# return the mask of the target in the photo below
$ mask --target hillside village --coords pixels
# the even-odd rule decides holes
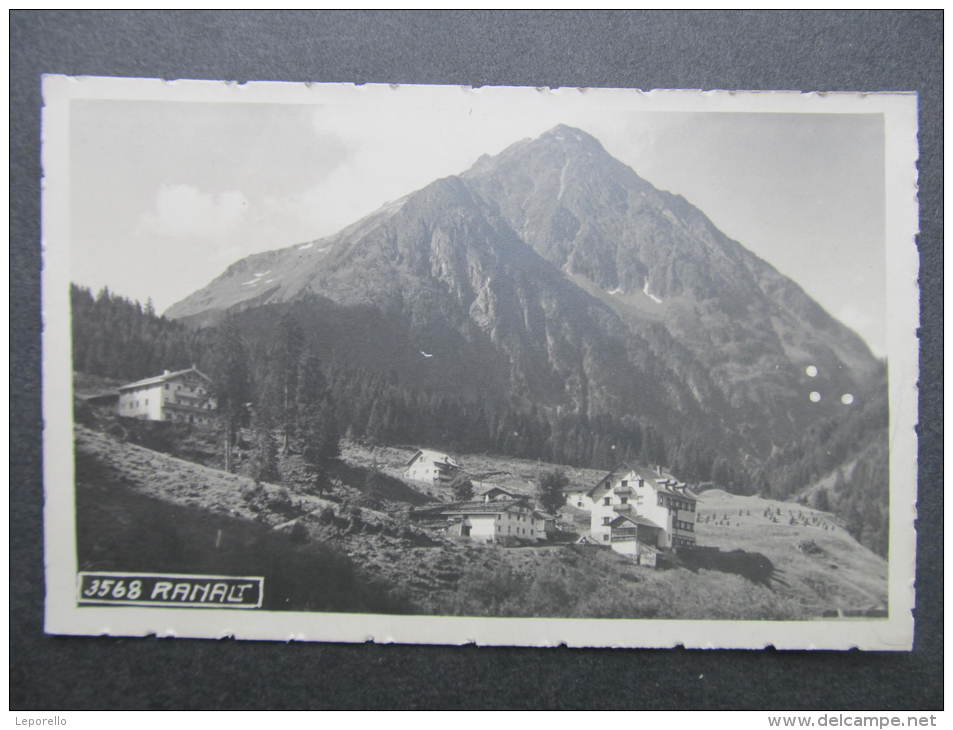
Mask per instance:
[[[371,584],[383,579],[400,598],[386,610],[398,610],[409,599],[417,609],[438,612],[480,612],[479,591],[516,591],[509,604],[484,609],[498,615],[560,615],[556,600],[538,598],[539,580],[571,583],[579,615],[647,615],[684,615],[705,594],[730,593],[730,614],[776,617],[879,611],[885,595],[883,562],[856,544],[832,516],[800,505],[730,495],[710,485],[687,485],[659,465],[623,464],[608,472],[484,454],[453,455],[431,448],[341,442],[340,457],[327,465],[324,485],[317,491],[299,477],[304,467],[298,454],[281,456],[278,480],[272,486],[257,478],[254,431],[240,428],[229,473],[221,452],[222,434],[217,405],[204,374],[192,367],[124,384],[83,375],[76,378],[79,483],[100,489],[85,473],[91,460],[123,477],[121,482],[164,502],[266,524],[270,533],[288,534],[291,547],[337,545]],[[692,596],[678,599],[678,606],[648,609],[643,601],[675,585]],[[659,576],[627,599],[606,599],[613,608],[594,608],[598,591],[631,593],[652,574]],[[614,576],[628,570],[650,571],[633,575],[633,589],[623,589]],[[177,472],[194,462],[183,490],[164,472]],[[598,589],[583,576],[593,570],[610,584]],[[210,485],[236,478],[235,486],[225,490]],[[743,608],[740,593],[751,593],[751,606]],[[145,463],[160,473],[153,474],[134,466]],[[112,498],[111,512],[124,502]],[[540,487],[550,481],[549,496]]]
[[[449,454],[426,448],[416,448],[399,477],[433,495],[436,488],[452,488],[456,482],[464,483],[463,499],[411,508],[410,518],[420,525],[454,539],[513,546],[527,543],[579,541],[584,544],[604,545],[644,565],[657,566],[659,551],[668,552],[695,547],[696,506],[699,498],[684,484],[658,466],[653,470],[621,465],[604,475],[593,485],[567,482],[557,486],[559,501],[550,500],[550,505],[557,508],[557,515],[545,511],[538,503],[540,484],[534,485],[536,494],[513,491],[485,482],[495,475],[481,475],[479,492],[474,494],[472,482],[460,462]],[[196,427],[212,426],[217,416],[217,403],[212,393],[211,378],[194,367],[173,371],[118,386],[115,395],[106,391],[87,396],[87,401],[110,409],[114,402],[117,417],[183,423]],[[589,521],[574,519],[568,523],[559,519],[564,505],[575,515],[586,512]]]

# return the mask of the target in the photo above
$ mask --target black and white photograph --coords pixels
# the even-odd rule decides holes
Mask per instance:
[[[917,396],[916,96],[428,86],[250,83],[47,76],[44,88],[44,391],[48,633],[556,646],[910,649],[912,638]]]

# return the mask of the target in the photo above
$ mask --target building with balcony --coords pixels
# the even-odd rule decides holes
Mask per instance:
[[[655,567],[657,559],[657,553],[663,528],[646,518],[639,515],[621,514],[609,524],[609,545],[615,551],[634,558],[641,564]]]
[[[176,371],[165,370],[162,374],[123,385],[119,387],[117,410],[119,416],[149,420],[178,422],[199,425],[209,425],[215,422],[217,404],[211,393],[211,379],[193,366],[188,369]]]
[[[658,531],[654,533],[644,524],[643,534],[656,540],[654,547],[668,549],[694,545],[697,498],[684,484],[660,470],[638,469],[623,465],[609,473],[586,493],[591,503],[590,514],[590,535],[602,544],[612,545],[614,524],[617,529],[634,529],[629,525],[616,522],[621,516],[635,520],[642,519]]]

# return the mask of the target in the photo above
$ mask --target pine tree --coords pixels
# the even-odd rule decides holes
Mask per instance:
[[[282,433],[282,450],[287,453],[294,429],[297,416],[297,390],[298,370],[303,348],[303,337],[301,328],[292,314],[286,313],[279,322],[278,331],[278,340],[274,348],[273,361],[278,390],[276,394],[277,408],[276,418]]]
[[[319,464],[338,457],[340,453],[340,437],[336,421],[333,404],[317,356],[306,349],[299,359],[296,384],[296,434],[302,456],[309,464]]]
[[[569,484],[569,479],[562,470],[553,470],[542,473],[539,484],[539,503],[547,513],[555,514],[562,507],[565,502],[562,490]]]
[[[231,470],[231,449],[238,429],[246,419],[250,395],[250,381],[246,347],[237,323],[232,316],[227,316],[217,331],[210,358],[213,382],[212,393],[217,402],[217,408],[223,419],[225,427],[225,451],[226,469]]]
[[[275,482],[281,481],[278,465],[278,446],[272,429],[266,424],[260,424],[256,431],[256,454],[253,477],[256,481]]]
[[[449,485],[455,500],[463,502],[471,500],[474,494],[474,490],[472,482],[466,473],[461,470],[458,472]]]

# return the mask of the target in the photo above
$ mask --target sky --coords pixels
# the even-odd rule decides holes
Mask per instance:
[[[327,236],[387,203],[442,177],[464,171],[484,153],[494,154],[520,139],[537,136],[560,122],[578,127],[598,138],[607,150],[655,186],[685,196],[727,234],[795,280],[833,315],[859,332],[879,357],[885,352],[884,132],[880,114],[769,114],[623,111],[553,103],[529,89],[526,103],[492,103],[471,95],[423,104],[394,92],[384,105],[376,95],[366,103],[339,105],[101,100],[73,100],[70,110],[71,275],[74,281],[97,290],[102,287],[144,302],[151,297],[158,312],[203,286],[242,256]]]

